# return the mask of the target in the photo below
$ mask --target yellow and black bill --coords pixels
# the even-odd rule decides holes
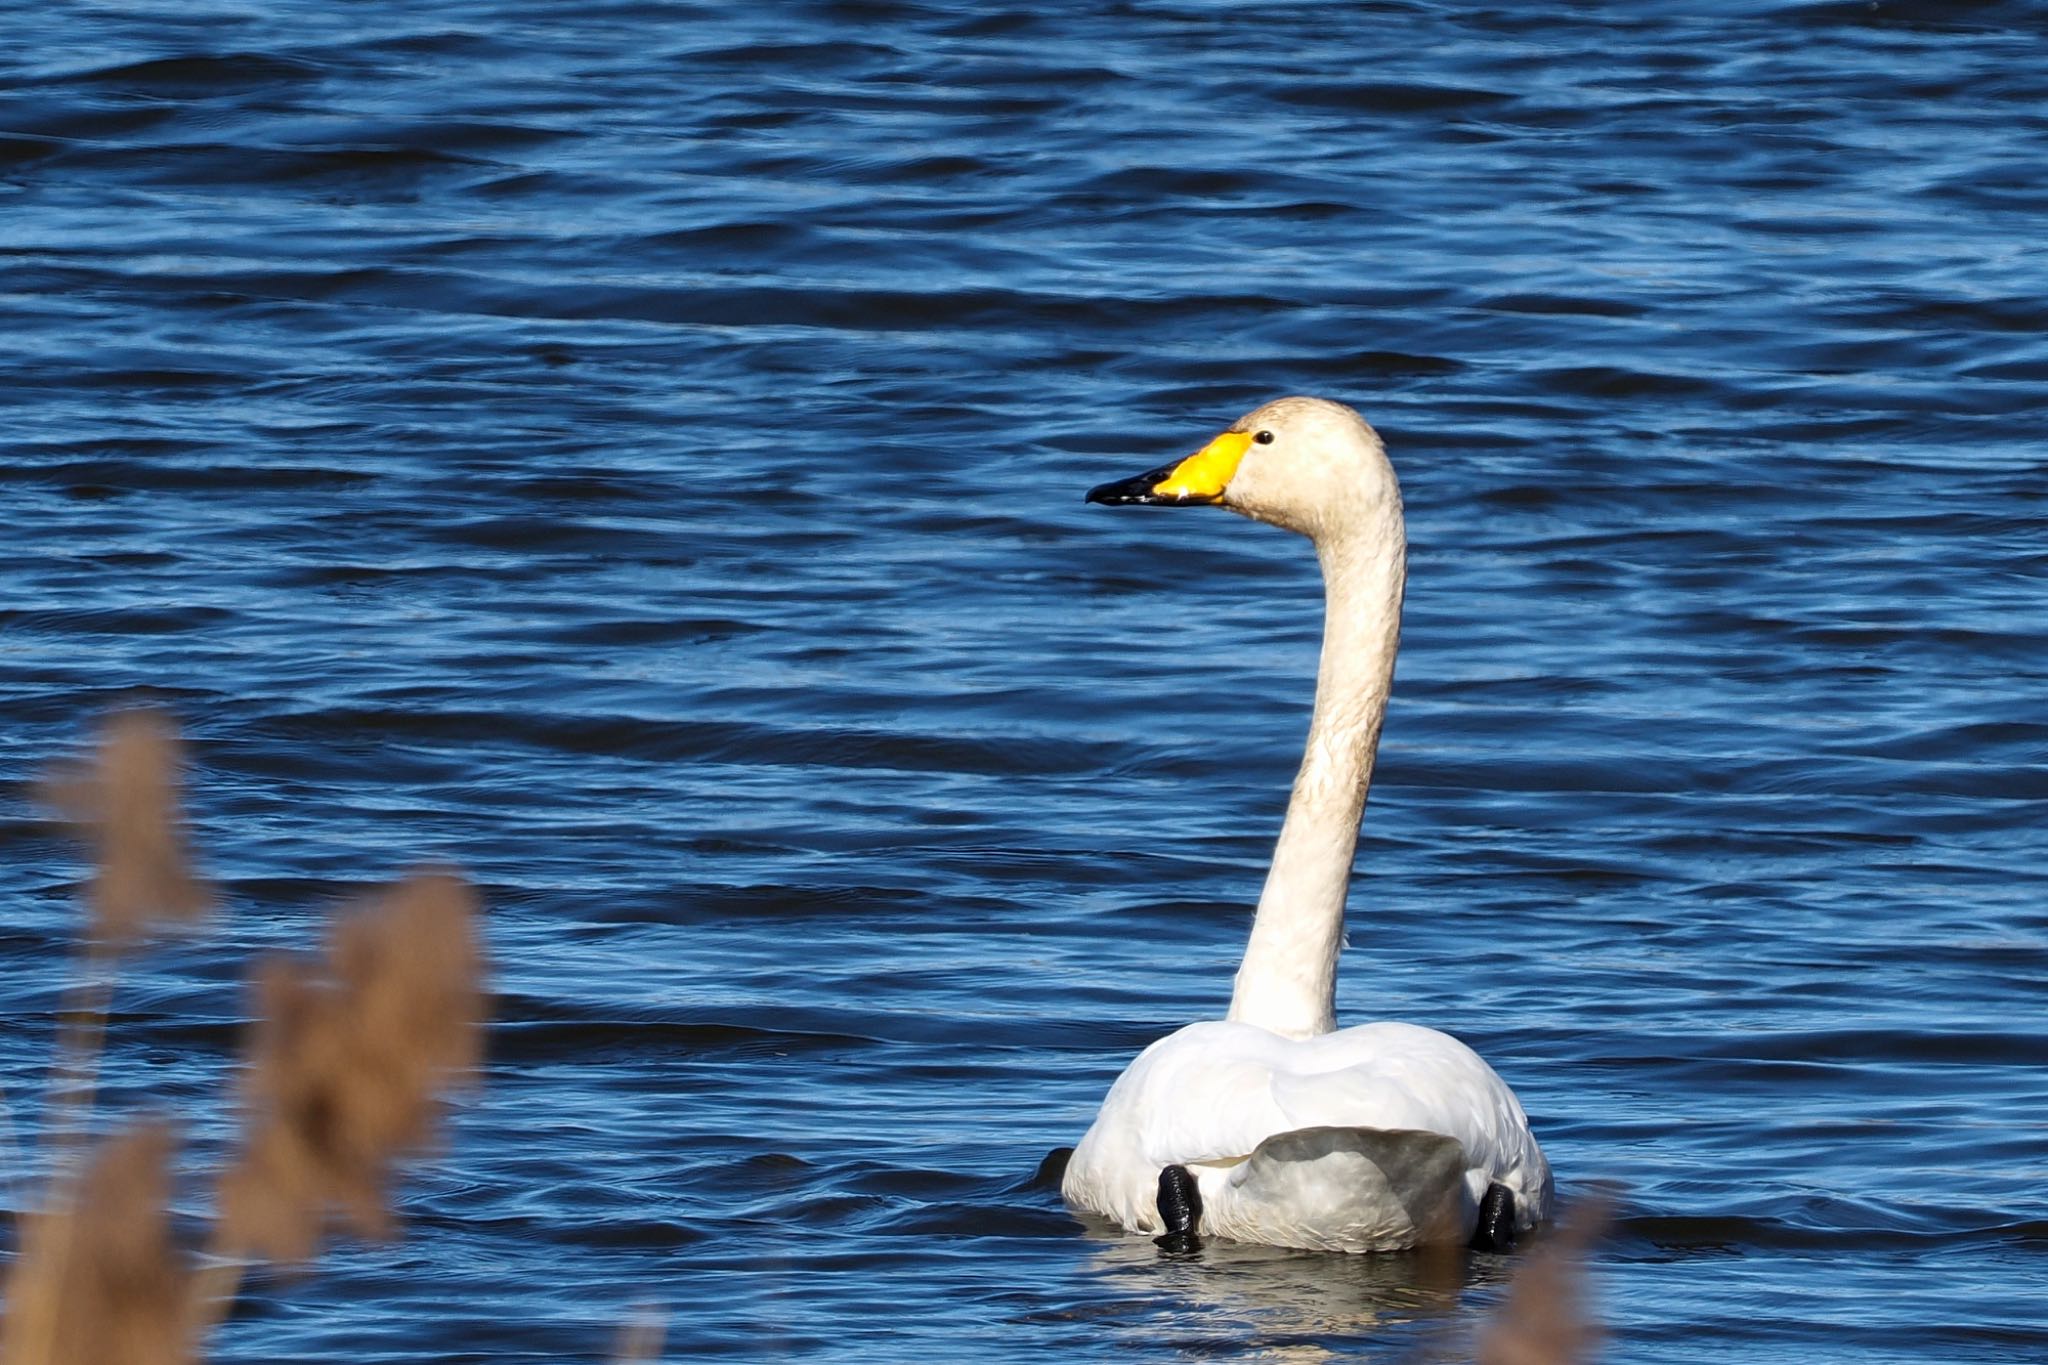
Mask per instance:
[[[1224,432],[1199,451],[1183,459],[1136,476],[1100,485],[1087,492],[1086,502],[1113,505],[1196,506],[1218,504],[1252,440],[1250,433]]]

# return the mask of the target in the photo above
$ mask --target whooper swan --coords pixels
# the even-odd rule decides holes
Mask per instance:
[[[1325,631],[1309,738],[1224,1021],[1196,1022],[1144,1049],[1115,1083],[1068,1164],[1061,1185],[1066,1202],[1174,1247],[1208,1235],[1277,1246],[1364,1252],[1454,1240],[1497,1251],[1550,1214],[1553,1179],[1518,1101],[1498,1075],[1466,1045],[1434,1029],[1388,1021],[1336,1030],[1333,1000],[1350,868],[1395,665],[1405,573],[1405,535],[1398,483],[1376,431],[1346,405],[1296,396],[1260,406],[1187,459],[1089,491],[1088,501],[1110,505],[1219,506],[1310,537],[1326,579]]]

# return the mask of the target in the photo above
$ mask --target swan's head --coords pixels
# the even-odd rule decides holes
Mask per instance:
[[[1109,505],[1220,506],[1325,542],[1360,534],[1382,534],[1399,527],[1400,501],[1397,481],[1378,434],[1352,408],[1323,398],[1289,397],[1270,402],[1248,413],[1194,454],[1135,477],[1098,486],[1087,493],[1087,501]]]

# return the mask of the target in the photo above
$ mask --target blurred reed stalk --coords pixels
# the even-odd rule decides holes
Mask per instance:
[[[227,1310],[246,1264],[255,1259],[292,1267],[316,1257],[323,1234],[337,1225],[368,1239],[387,1239],[398,1231],[389,1193],[396,1160],[434,1144],[443,1088],[471,1078],[480,1059],[483,1006],[475,925],[480,907],[472,888],[450,871],[423,871],[335,920],[321,958],[272,957],[258,968],[256,1017],[241,1073],[244,1123],[239,1155],[221,1176],[208,1265],[195,1296],[194,1340],[201,1339]]]
[[[1477,1340],[1474,1365],[1582,1365],[1596,1357],[1604,1333],[1588,1302],[1585,1260],[1612,1223],[1616,1195],[1609,1189],[1599,1189],[1580,1199],[1556,1229],[1532,1249],[1513,1277],[1502,1304]]]
[[[22,1218],[20,1248],[8,1285],[6,1320],[0,1331],[0,1358],[13,1365],[181,1365],[190,1359],[184,1328],[193,1278],[171,1237],[169,1213],[172,1140],[167,1124],[148,1121],[105,1143],[85,1169],[57,1175],[43,1209]]]
[[[648,1305],[638,1308],[621,1328],[616,1339],[612,1356],[612,1365],[636,1365],[657,1360],[665,1340],[667,1314],[657,1307]]]
[[[180,751],[168,723],[150,712],[127,712],[105,722],[94,759],[53,776],[44,794],[93,848],[94,872],[85,893],[84,977],[62,1015],[46,1128],[57,1152],[38,1211],[24,1215],[0,1330],[0,1365],[181,1365],[199,1358],[251,1263],[299,1266],[317,1258],[324,1235],[336,1228],[379,1239],[398,1231],[390,1195],[397,1161],[435,1144],[445,1090],[473,1079],[480,1057],[484,1004],[476,893],[454,872],[427,869],[334,918],[319,955],[277,954],[256,965],[251,1025],[238,1074],[243,1124],[235,1159],[219,1177],[206,1266],[197,1272],[171,1233],[173,1136],[163,1121],[141,1122],[102,1144],[89,1163],[76,1159],[92,1121],[95,1081],[118,964],[163,925],[196,919],[213,903],[212,893],[190,868],[178,802]]]
[[[158,926],[196,921],[212,907],[212,890],[193,873],[186,848],[179,790],[183,766],[182,749],[168,722],[154,712],[128,710],[105,719],[92,760],[58,769],[43,786],[44,799],[75,829],[93,852],[93,873],[85,888],[86,927],[83,970],[61,1013],[45,1140],[56,1145],[59,1166],[71,1158],[91,1111],[107,1013],[121,956],[139,947]]]

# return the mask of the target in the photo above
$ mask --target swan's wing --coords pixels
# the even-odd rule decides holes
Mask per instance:
[[[1241,1023],[1209,1022],[1186,1027],[1141,1053],[1115,1088],[1105,1111],[1126,1102],[1144,1130],[1146,1154],[1164,1164],[1244,1159],[1269,1136],[1309,1128],[1363,1128],[1433,1132],[1486,1146],[1493,1129],[1520,1122],[1519,1108],[1499,1078],[1467,1046],[1435,1030],[1397,1023],[1369,1024],[1306,1040],[1289,1040]]]
[[[1272,1080],[1275,1101],[1291,1128],[1330,1126],[1422,1131],[1455,1138],[1463,1145],[1475,1195],[1483,1193],[1487,1179],[1500,1180],[1527,1194],[1549,1177],[1519,1102],[1498,1075],[1466,1045],[1441,1032],[1402,1023],[1369,1024],[1309,1041],[1290,1054]]]
[[[1228,1198],[1214,1201],[1207,1220],[1212,1231],[1227,1236],[1323,1250],[1371,1251],[1460,1238],[1471,1220],[1465,1173],[1467,1159],[1461,1142],[1439,1134],[1405,1130],[1322,1127],[1277,1134],[1260,1143],[1249,1159],[1229,1172]]]
[[[1275,1080],[1281,1105],[1294,1123],[1420,1130],[1456,1138],[1464,1146],[1466,1200],[1474,1215],[1491,1185],[1500,1184],[1513,1195],[1516,1228],[1526,1229],[1548,1218],[1553,1198],[1552,1174],[1521,1105],[1505,1082],[1469,1047],[1448,1035],[1410,1025],[1385,1022],[1310,1040],[1310,1052],[1321,1052],[1336,1069],[1320,1073],[1309,1060]]]

